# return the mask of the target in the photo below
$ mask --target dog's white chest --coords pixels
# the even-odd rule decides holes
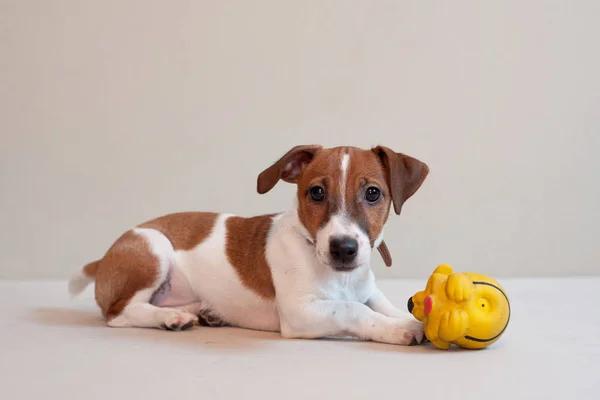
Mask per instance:
[[[353,301],[365,303],[372,294],[374,287],[374,279],[370,270],[366,269],[350,272],[338,272],[332,271],[325,276],[318,280],[317,287],[319,287],[321,292],[321,296],[330,300],[343,301]]]

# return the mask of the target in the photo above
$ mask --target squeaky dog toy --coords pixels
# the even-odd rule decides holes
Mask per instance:
[[[479,349],[487,347],[497,341],[505,331],[510,319],[510,307],[509,300],[504,290],[497,281],[483,274],[468,272],[455,273],[450,265],[442,264],[437,267],[429,278],[425,290],[418,292],[408,300],[408,310],[417,319],[423,323],[426,337],[433,345],[439,349],[447,350],[453,344],[466,349]]]

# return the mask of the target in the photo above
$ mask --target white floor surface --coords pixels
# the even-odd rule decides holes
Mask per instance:
[[[441,351],[430,346],[404,347],[349,340],[284,340],[276,334],[229,328],[198,328],[183,332],[105,327],[93,300],[93,288],[88,288],[80,298],[70,300],[64,282],[0,282],[0,397],[4,399],[83,399],[87,400],[186,399],[412,399],[600,399],[600,278],[500,280],[511,300],[512,316],[508,329],[498,342],[483,351],[457,350]],[[423,287],[424,281],[384,281],[379,284],[392,301],[404,308],[409,296]]]

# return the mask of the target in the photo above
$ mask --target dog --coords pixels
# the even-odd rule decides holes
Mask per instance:
[[[162,216],[136,226],[122,234],[101,258],[75,271],[70,279],[68,288],[72,296],[79,294],[91,283],[95,283],[95,298],[108,327],[137,327],[185,330],[197,325],[210,326],[228,326],[281,333],[282,338],[313,339],[340,336],[396,345],[415,345],[425,341],[422,324],[405,311],[396,308],[377,286],[369,263],[376,248],[388,267],[392,262],[388,248],[383,240],[383,230],[393,207],[395,214],[400,215],[404,204],[419,189],[429,173],[429,167],[423,162],[384,146],[363,149],[349,146],[326,148],[319,145],[299,145],[291,149],[257,176],[257,192],[267,194],[280,180],[297,185],[295,204],[289,211],[251,217],[209,212],[182,212]]]

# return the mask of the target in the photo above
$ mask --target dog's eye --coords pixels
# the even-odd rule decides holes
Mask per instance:
[[[318,202],[322,201],[325,197],[325,192],[323,188],[319,186],[313,186],[310,190],[310,195],[313,200]]]
[[[368,187],[366,191],[365,196],[366,200],[371,203],[375,202],[379,199],[380,195],[380,191],[378,188],[374,187]]]

